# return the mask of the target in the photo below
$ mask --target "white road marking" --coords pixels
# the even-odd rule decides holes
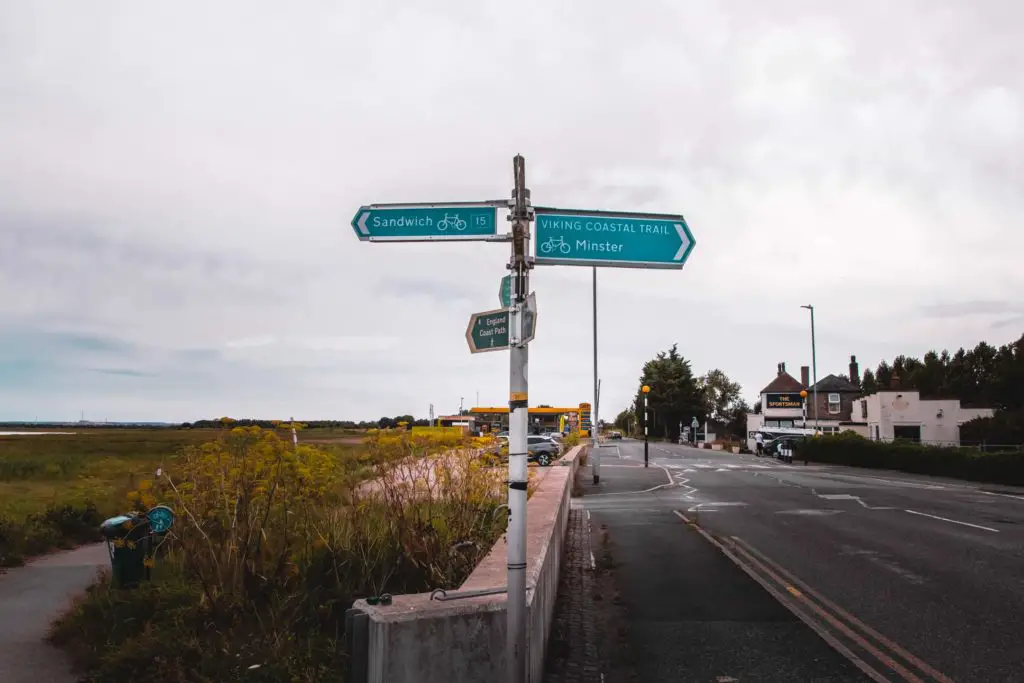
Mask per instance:
[[[1010,494],[996,493],[988,491],[979,490],[978,492],[986,495],[1002,497],[1020,500],[1024,500],[1024,496],[1012,495]]]
[[[791,510],[778,511],[774,514],[796,515],[824,516],[841,514],[844,511],[838,510],[816,509],[795,509]]]
[[[747,503],[743,502],[736,502],[724,501],[722,502],[708,502],[696,504],[687,510],[689,512],[712,512],[716,510],[703,509],[704,506],[723,507],[732,507],[747,506]]]
[[[906,509],[905,512],[912,514],[931,518],[947,522],[963,525],[965,526],[998,533],[998,529],[983,526],[961,521],[951,519],[912,510]]]
[[[854,500],[859,503],[862,507],[872,510],[891,510],[897,508],[887,507],[881,507],[871,506],[866,503],[858,496],[847,494],[817,494],[813,488],[812,492],[820,498],[828,500]]]

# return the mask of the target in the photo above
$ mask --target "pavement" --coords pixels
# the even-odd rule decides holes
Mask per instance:
[[[615,585],[621,596],[637,678],[644,681],[949,681],[986,683],[1024,680],[1024,652],[1019,639],[1024,630],[1024,494],[1017,490],[919,476],[822,465],[785,464],[775,460],[662,443],[650,444],[648,469],[643,467],[643,442],[626,440],[602,449],[601,480],[597,486],[582,472],[585,494],[579,503],[589,513],[592,532],[606,534]]]
[[[83,546],[74,550],[60,552],[38,558],[21,567],[11,569],[0,576],[0,681],[7,683],[74,683],[77,679],[65,654],[45,641],[51,623],[69,609],[74,597],[82,593],[95,580],[98,568],[109,568],[110,562],[105,543]]]

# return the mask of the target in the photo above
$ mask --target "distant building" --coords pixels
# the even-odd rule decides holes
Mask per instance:
[[[546,432],[579,432],[582,437],[589,436],[591,428],[591,404],[582,403],[571,407],[560,407],[540,406],[528,408],[528,432],[535,434]],[[467,411],[475,421],[477,428],[486,431],[498,432],[509,429],[509,409],[506,405],[497,407],[473,407]]]
[[[875,393],[858,399],[852,419],[844,428],[854,431],[873,440],[907,439],[934,445],[960,445],[960,425],[978,417],[992,417],[994,409],[982,408],[967,409],[961,407],[959,399],[922,399],[917,390],[890,390]]]
[[[813,385],[809,384],[809,367],[802,367],[800,381],[787,373],[785,363],[779,363],[776,376],[760,393],[761,412],[747,414],[747,446],[753,451],[757,431],[776,428],[815,427],[815,405],[817,405],[817,427],[825,434],[851,430],[873,440],[909,439],[924,443],[955,445],[960,444],[959,425],[976,418],[993,416],[993,409],[964,409],[958,399],[923,400],[917,390],[889,390],[863,396],[859,384],[859,367],[855,356],[850,356],[849,377],[830,374]],[[805,421],[803,403],[799,393],[807,390]]]

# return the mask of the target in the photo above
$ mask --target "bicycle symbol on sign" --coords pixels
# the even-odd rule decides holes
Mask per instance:
[[[447,231],[450,227],[455,230],[462,231],[466,229],[467,225],[466,221],[458,217],[458,214],[450,215],[446,213],[441,221],[439,221],[437,226],[440,231]]]
[[[566,255],[571,252],[571,245],[565,241],[564,237],[560,236],[559,238],[551,237],[545,242],[540,245],[541,251],[546,254],[552,252],[557,248],[561,253]]]

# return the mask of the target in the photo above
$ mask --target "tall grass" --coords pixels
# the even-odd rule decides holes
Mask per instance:
[[[337,452],[302,444],[296,447],[269,431],[240,427],[214,442],[187,449],[175,465],[131,493],[131,503],[143,509],[162,501],[176,510],[177,520],[162,550],[152,585],[121,593],[102,581],[54,627],[54,641],[67,647],[95,681],[133,681],[143,669],[149,681],[338,681],[344,668],[344,612],[357,597],[458,586],[504,529],[506,517],[499,509],[504,489],[500,477],[480,460],[478,445],[460,438],[450,441],[386,432],[373,434],[363,449]]]

